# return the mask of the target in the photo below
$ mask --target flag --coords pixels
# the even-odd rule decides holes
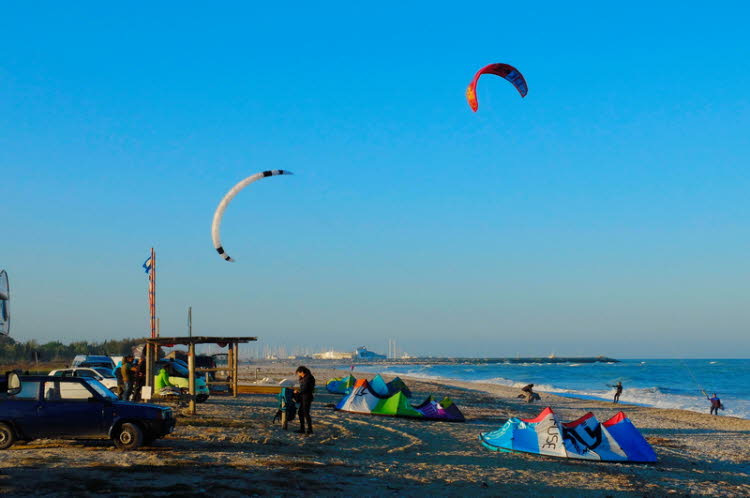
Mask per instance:
[[[147,274],[151,271],[152,267],[152,259],[150,255],[143,264],[142,266]]]

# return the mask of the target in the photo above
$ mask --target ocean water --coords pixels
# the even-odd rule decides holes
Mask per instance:
[[[624,388],[620,401],[625,404],[629,403],[664,408],[676,408],[708,413],[710,405],[701,391],[703,389],[710,395],[716,392],[726,408],[720,414],[750,419],[750,359],[723,359],[657,360],[649,359],[644,360],[624,360],[618,363],[595,363],[591,364],[565,363],[558,364],[540,363],[513,364],[509,363],[475,363],[471,361],[447,365],[418,364],[402,365],[357,365],[354,374],[365,372],[395,375],[406,375],[428,379],[448,379],[473,382],[493,383],[508,386],[520,387],[529,383],[535,384],[535,390],[573,397],[611,400],[615,390],[610,386],[621,380]]]

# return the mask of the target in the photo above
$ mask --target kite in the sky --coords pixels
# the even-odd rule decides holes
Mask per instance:
[[[475,113],[478,109],[478,102],[476,92],[477,83],[480,77],[484,74],[493,74],[502,77],[514,85],[522,97],[525,97],[528,91],[527,84],[522,74],[515,68],[507,64],[499,63],[490,64],[482,68],[477,72],[466,90],[466,97],[469,104]]]
[[[228,205],[235,196],[243,189],[250,184],[265,177],[281,175],[290,175],[294,173],[283,170],[270,170],[252,175],[237,183],[223,198],[219,204],[214,214],[211,230],[211,233],[214,246],[220,256],[225,260],[231,262],[235,261],[225,252],[220,240],[220,227],[223,215]]]

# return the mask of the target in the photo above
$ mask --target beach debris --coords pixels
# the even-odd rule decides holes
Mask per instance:
[[[591,412],[572,422],[561,422],[549,406],[533,419],[510,418],[499,430],[480,434],[479,439],[484,446],[493,451],[520,452],[565,458],[601,461],[650,463],[658,461],[653,449],[624,413],[620,412],[603,423],[599,422]]]
[[[481,68],[474,76],[466,91],[466,97],[469,104],[475,113],[478,109],[478,102],[476,92],[476,88],[479,78],[485,74],[493,74],[501,77],[512,83],[522,97],[526,96],[528,92],[528,87],[524,77],[516,68],[510,65],[501,63],[494,63]]]
[[[377,393],[366,379],[359,379],[351,392],[342,399],[336,407],[336,410],[346,412],[422,419],[439,421],[464,422],[465,418],[458,407],[447,397],[438,403],[430,395],[420,405],[412,406],[403,391],[399,391],[391,395],[381,395]]]
[[[268,170],[249,176],[232,187],[222,199],[219,204],[214,214],[211,230],[212,240],[215,248],[218,253],[225,261],[231,262],[235,261],[225,252],[220,239],[220,226],[225,211],[228,205],[239,192],[252,183],[266,177],[282,175],[292,175],[292,172],[284,170]]]
[[[178,397],[181,395],[181,391],[177,388],[173,386],[167,385],[162,385],[161,388],[157,388],[157,394],[162,397]]]

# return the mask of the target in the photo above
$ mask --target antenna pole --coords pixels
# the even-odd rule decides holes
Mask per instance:
[[[188,309],[188,327],[189,337],[192,337],[192,309],[191,305]]]

